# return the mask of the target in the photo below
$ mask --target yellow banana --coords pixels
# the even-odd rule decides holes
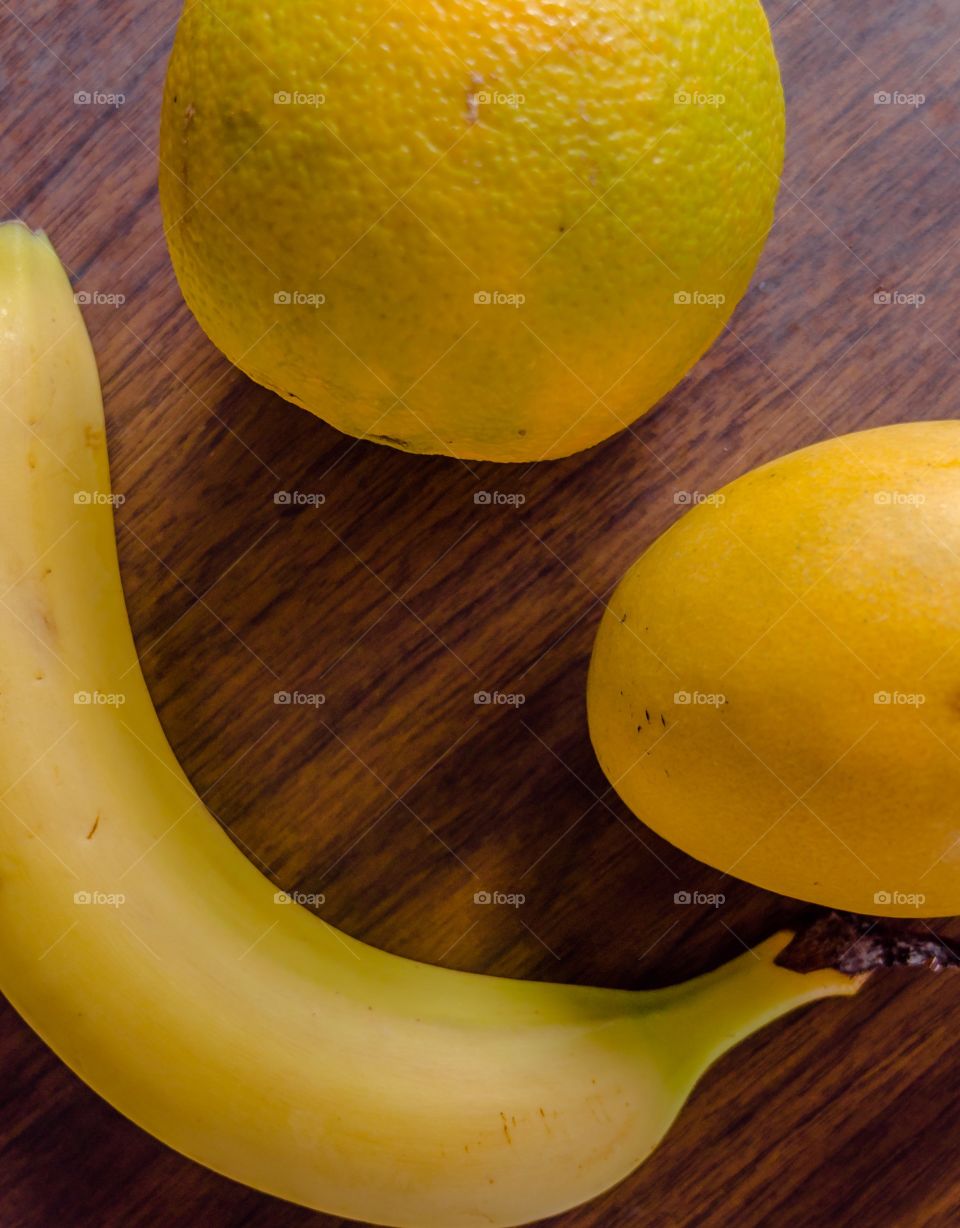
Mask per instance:
[[[338,932],[298,905],[283,902],[205,810],[169,748],[143,680],[127,620],[114,544],[102,407],[95,360],[66,276],[48,240],[15,223],[0,227],[0,512],[0,987],[18,1011],[76,1073],[127,1116],[173,1147],[212,1169],[273,1194],[341,1216],[412,1228],[516,1225],[560,1212],[610,1187],[646,1158],[666,1131],[700,1074],[720,1053],[766,1021],[815,998],[854,992],[859,982],[830,969],[801,975],[773,963],[790,936],[782,934],[707,976],[666,990],[633,992],[511,981],[426,966],[381,952]]]

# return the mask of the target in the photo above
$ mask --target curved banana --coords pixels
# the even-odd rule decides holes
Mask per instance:
[[[205,810],[168,746],[142,677],[127,620],[115,551],[101,398],[93,353],[66,277],[48,241],[15,223],[0,227],[0,511],[0,986],[13,1005],[70,1067],[119,1110],[166,1143],[215,1170],[278,1196],[338,1215],[411,1228],[516,1225],[560,1212],[610,1187],[644,1160],[664,1134],[700,1073],[717,1055],[761,1024],[805,1002],[855,991],[859,983],[832,970],[802,975],[772,963],[790,936],[783,934],[715,972],[681,986],[641,993],[512,981],[424,966],[377,950],[343,935],[295,904],[283,903]]]

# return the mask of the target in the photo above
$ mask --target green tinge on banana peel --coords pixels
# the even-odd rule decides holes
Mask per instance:
[[[826,966],[804,974],[774,962],[791,937],[782,933],[716,971],[670,989],[634,992],[506,980],[423,965],[365,946],[284,898],[238,851],[192,790],[164,735],[143,680],[127,619],[116,556],[103,414],[95,359],[67,278],[47,238],[10,223],[0,235],[0,698],[0,987],[17,1010],[75,1072],[120,1111],[169,1145],[222,1174],[310,1207],[379,1224],[431,1228],[517,1225],[561,1212],[610,1187],[644,1161],[667,1130],[700,1074],[719,1054],[768,1021],[817,998],[855,993],[861,980]]]

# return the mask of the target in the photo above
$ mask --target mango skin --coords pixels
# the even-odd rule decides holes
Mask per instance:
[[[960,914],[960,421],[899,424],[832,439],[754,469],[685,515],[648,548],[619,584],[599,626],[587,681],[590,736],[604,772],[629,808],[662,837],[708,864],[763,888],[832,907],[888,917]]]

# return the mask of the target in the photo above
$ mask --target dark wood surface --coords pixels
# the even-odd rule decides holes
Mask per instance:
[[[281,887],[325,894],[325,919],[392,951],[453,966],[521,976],[635,987],[666,983],[709,968],[798,914],[797,904],[720,877],[645,831],[608,790],[588,743],[584,710],[585,667],[603,600],[626,567],[678,513],[675,491],[708,491],[758,462],[836,432],[908,419],[956,416],[960,345],[957,278],[960,249],[960,9],[955,0],[768,0],[788,95],[789,145],[778,219],[751,290],[722,339],[677,390],[631,431],[584,455],[527,469],[414,457],[350,440],[245,380],[213,350],[181,303],[164,248],[154,182],[159,96],[178,3],[0,2],[0,210],[48,230],[81,290],[126,296],[122,306],[93,305],[85,311],[103,374],[115,488],[126,495],[117,535],[132,621],[150,688],[183,766],[235,838]],[[960,1222],[960,978],[886,973],[856,999],[824,1003],[767,1029],[714,1067],[651,1162],[608,1196],[553,1222],[557,1228],[682,1228],[949,1225]],[[5,1006],[0,1013],[0,1222],[7,1228],[193,1227],[331,1228],[336,1221],[253,1193],[180,1158],[124,1120],[86,1089]],[[278,689],[326,693],[320,711],[276,707]],[[720,910],[675,906],[675,890],[723,891]],[[277,508],[275,490],[323,492],[323,508]],[[524,693],[521,709],[476,707],[477,689]],[[476,907],[479,889],[524,893],[522,909]],[[523,494],[522,508],[475,506],[478,488]],[[925,294],[921,308],[877,305],[877,290]],[[875,91],[926,94],[923,106],[876,105]],[[75,104],[76,92],[124,93],[119,107]],[[960,922],[941,922],[937,932],[960,942]]]

